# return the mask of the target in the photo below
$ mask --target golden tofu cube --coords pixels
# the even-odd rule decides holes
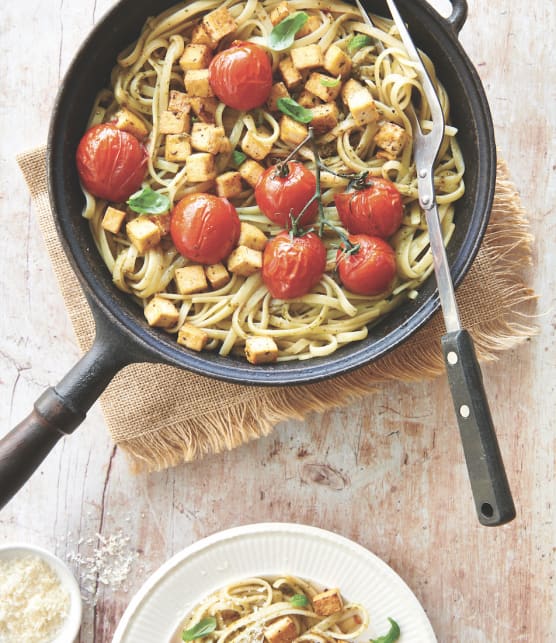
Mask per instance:
[[[216,188],[218,196],[226,198],[233,198],[239,196],[243,189],[240,172],[236,171],[228,171],[216,177]]]
[[[139,253],[143,254],[148,250],[156,246],[160,242],[161,236],[160,228],[146,216],[139,216],[127,223],[126,228],[127,235]]]
[[[246,222],[241,222],[240,231],[240,236],[238,242],[238,246],[245,246],[254,250],[263,251],[268,240],[264,232],[254,225]]]
[[[208,68],[210,62],[212,58],[212,50],[207,44],[189,44],[185,46],[184,51],[179,60],[179,64],[183,71],[204,69]]]
[[[290,13],[290,7],[287,1],[283,1],[278,4],[275,8],[270,11],[270,17],[271,23],[275,26],[287,17]]]
[[[203,266],[199,265],[189,265],[182,268],[175,269],[174,278],[176,284],[176,288],[179,294],[186,295],[202,292],[208,290],[208,285]]]
[[[243,180],[247,182],[250,186],[254,188],[257,184],[260,178],[264,171],[264,167],[256,161],[251,159],[247,159],[239,168],[239,172]]]
[[[147,321],[150,326],[166,328],[169,328],[175,325],[179,319],[179,313],[174,304],[169,300],[159,296],[154,296],[144,309],[144,314]]]
[[[313,128],[320,132],[328,131],[334,128],[338,124],[339,114],[338,108],[335,102],[331,102],[315,106],[311,110],[313,117],[310,123]]]
[[[221,141],[219,152],[221,154],[231,154],[232,150],[233,150],[231,142],[227,136],[224,136]]]
[[[190,112],[190,107],[189,98],[186,93],[175,90],[170,90],[169,94],[168,111],[177,112]]]
[[[209,153],[203,152],[199,152],[190,155],[186,162],[186,170],[187,180],[190,182],[196,183],[208,181],[214,179],[216,175],[214,156]]]
[[[283,82],[278,82],[273,85],[270,92],[269,96],[267,100],[267,106],[270,111],[274,112],[279,111],[278,107],[277,102],[279,98],[289,98],[290,96],[288,90]]]
[[[117,111],[114,117],[114,123],[115,127],[123,131],[125,131],[131,134],[140,140],[145,139],[148,135],[149,131],[143,120],[137,115],[126,108],[122,108]]]
[[[305,85],[305,89],[318,97],[325,102],[330,102],[335,100],[339,94],[342,87],[342,82],[335,82],[337,79],[325,74],[318,72],[312,72],[308,80]]]
[[[199,352],[203,350],[209,340],[208,334],[203,330],[187,322],[179,329],[177,340],[178,344],[182,345],[188,348]]]
[[[230,280],[230,275],[225,266],[220,263],[205,266],[205,271],[206,277],[212,288],[215,290],[219,289],[226,285]]]
[[[246,339],[246,358],[252,363],[257,364],[275,361],[277,354],[277,348],[275,343],[271,338],[259,337],[255,337]],[[295,622],[290,616],[285,616],[272,623],[264,628],[264,635],[268,643],[291,643],[298,635],[297,627]],[[266,350],[264,346],[269,346]]]
[[[296,34],[295,38],[298,39],[308,35],[312,33],[321,26],[321,20],[316,14],[310,14],[307,21],[303,26]]]
[[[312,599],[313,610],[318,614],[322,616],[328,616],[343,610],[343,602],[340,593],[338,589],[330,589],[314,596]]]
[[[113,233],[114,234],[118,234],[120,230],[124,220],[126,216],[126,212],[113,207],[109,206],[106,210],[102,220],[101,226],[103,229]]]
[[[191,134],[191,146],[198,151],[208,152],[212,154],[216,154],[220,152],[222,142],[225,136],[225,132],[223,127],[219,127],[213,124],[195,122],[192,127]]]
[[[189,98],[189,103],[193,111],[200,121],[207,123],[215,123],[215,116],[218,105],[218,100],[213,97],[204,98],[193,96]]]
[[[165,142],[165,160],[172,162],[185,162],[191,154],[191,148],[190,139],[188,134],[167,134]]]
[[[263,160],[269,153],[272,148],[272,142],[266,140],[266,137],[262,138],[250,130],[248,130],[241,142],[241,148],[244,153],[256,160]]]
[[[312,108],[322,103],[321,99],[316,96],[307,90],[303,90],[298,97],[297,102],[304,107],[308,108]]]
[[[342,88],[342,98],[344,102],[348,107],[357,124],[361,126],[376,122],[379,118],[379,114],[369,89],[353,79],[349,79]]]
[[[163,214],[150,216],[151,221],[157,225],[160,231],[162,237],[170,234],[170,230],[171,214],[168,212]]]
[[[292,48],[290,52],[294,66],[300,71],[311,69],[322,66],[324,61],[322,50],[318,43],[305,46]]]
[[[280,139],[287,144],[294,146],[298,145],[308,136],[308,130],[306,126],[286,115],[283,115],[279,122],[280,130]]]
[[[246,338],[245,351],[245,355],[248,361],[253,364],[259,364],[275,362],[278,356],[278,348],[274,340],[270,337],[254,336]],[[265,631],[265,638],[270,642],[273,636],[275,641],[286,639],[275,639],[279,634],[285,630],[287,637],[287,641],[291,641],[297,637],[297,630],[291,618],[284,617],[293,623],[293,629],[290,623],[284,624],[279,628],[274,627],[279,621],[268,626]]]
[[[214,93],[209,82],[209,69],[190,69],[185,72],[184,78],[184,82],[187,93],[190,95],[204,98],[213,97]]]
[[[233,17],[226,7],[221,7],[204,16],[202,23],[210,38],[215,41],[218,41],[236,31],[237,25]]]
[[[374,138],[375,144],[383,150],[376,155],[389,160],[393,160],[397,158],[403,149],[407,142],[408,136],[405,129],[394,123],[386,122],[380,128]]]
[[[190,131],[190,117],[188,111],[177,112],[167,110],[160,113],[159,124],[159,134],[179,134]]]
[[[293,90],[297,88],[301,85],[303,78],[301,74],[294,64],[292,59],[290,57],[286,57],[279,62],[278,67],[286,86],[289,90]]]
[[[192,31],[191,40],[191,44],[203,44],[208,46],[212,49],[214,49],[218,46],[218,42],[211,38],[204,26],[202,23],[197,24]]]
[[[262,268],[262,252],[255,250],[246,246],[237,246],[228,257],[227,267],[229,271],[235,274],[247,277],[256,272]]]
[[[332,76],[346,78],[351,73],[352,62],[350,57],[336,44],[332,44],[326,51],[324,57],[324,67]]]

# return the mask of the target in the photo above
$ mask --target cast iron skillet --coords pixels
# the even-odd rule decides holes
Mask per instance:
[[[85,129],[91,106],[99,88],[106,86],[118,52],[136,39],[147,17],[158,14],[174,4],[176,0],[121,0],[97,25],[86,39],[70,67],[57,96],[49,132],[47,162],[51,204],[61,242],[89,302],[96,322],[96,336],[93,346],[57,386],[47,389],[37,401],[31,414],[0,441],[0,507],[11,498],[37,467],[61,436],[71,433],[81,423],[90,407],[120,368],[133,362],[162,362],[215,378],[243,384],[266,385],[289,385],[313,382],[338,375],[370,362],[396,347],[424,324],[440,306],[433,278],[425,284],[416,300],[403,306],[370,331],[367,339],[343,348],[332,355],[303,362],[255,366],[231,357],[224,358],[212,353],[197,354],[179,346],[172,337],[147,325],[140,310],[130,297],[115,288],[90,236],[87,222],[80,215],[84,203],[74,161],[76,147]],[[495,142],[489,107],[479,78],[456,37],[467,17],[467,0],[451,0],[452,13],[446,20],[422,0],[399,0],[399,7],[415,41],[434,61],[439,77],[448,90],[452,107],[452,120],[459,130],[459,138],[466,163],[466,195],[457,205],[455,234],[447,250],[455,285],[459,284],[476,255],[487,224],[494,193],[496,174]],[[388,15],[384,2],[365,2],[369,11]]]

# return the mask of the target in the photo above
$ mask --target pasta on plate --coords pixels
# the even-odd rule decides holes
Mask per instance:
[[[420,83],[391,22],[376,15],[370,28],[354,6],[339,1],[303,0],[226,1],[198,0],[179,4],[148,20],[137,42],[120,54],[108,87],[99,93],[76,157],[85,195],[84,217],[88,218],[95,243],[117,287],[131,295],[144,309],[148,323],[174,334],[187,349],[216,351],[223,355],[245,355],[251,363],[305,359],[331,354],[341,346],[367,337],[368,327],[406,299],[412,299],[433,269],[425,218],[419,206],[408,109],[414,108],[425,131],[430,125],[428,109]],[[454,204],[464,193],[464,163],[453,126],[449,124],[449,98],[435,75],[433,62],[423,56],[439,95],[448,124],[435,168],[435,183],[445,244],[454,230]],[[280,184],[274,193],[268,183],[292,180],[297,165],[304,174],[295,188],[300,207],[286,206],[278,216],[280,198],[290,189]],[[372,210],[394,208],[399,197],[399,218],[392,227],[369,222]],[[374,264],[358,274],[364,257]]]

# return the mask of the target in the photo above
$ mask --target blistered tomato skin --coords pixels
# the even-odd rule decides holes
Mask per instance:
[[[251,42],[234,41],[230,47],[216,54],[209,65],[209,82],[215,94],[224,104],[241,111],[245,111],[259,107],[265,103],[269,96],[272,86],[272,69],[270,59],[264,48]]]
[[[266,244],[263,256],[262,278],[272,296],[279,299],[290,299],[306,295],[319,282],[325,270],[326,264],[326,250],[324,244],[316,234],[311,232],[299,237],[293,237],[284,230]]]
[[[287,166],[287,174],[283,175],[279,166],[271,166],[262,174],[255,188],[255,197],[257,204],[261,210],[270,220],[284,228],[291,229],[291,218],[296,218],[316,192],[316,179],[314,174],[301,163],[297,161],[288,161]],[[299,223],[302,228],[315,222],[318,212],[318,204],[315,199],[304,213]]]
[[[240,233],[240,220],[235,208],[227,199],[209,194],[199,193],[185,196],[176,204],[171,213],[170,232],[175,247],[183,256],[195,262],[207,265],[218,263],[228,256],[237,244]]]
[[[79,176],[84,188],[96,197],[115,203],[126,201],[130,195],[139,189],[146,174],[148,157],[145,147],[136,137],[129,133],[118,129],[110,124],[102,124],[91,127],[84,135],[77,148],[76,159]]]
[[[366,188],[336,194],[334,198],[340,219],[347,230],[352,234],[364,234],[386,238],[394,234],[400,227],[403,216],[403,204],[401,195],[392,182],[382,178],[367,177]]]
[[[347,238],[353,246],[359,245],[359,249],[351,254],[345,253],[341,247],[337,254],[337,267],[340,280],[345,287],[350,291],[357,294],[369,296],[378,295],[388,290],[391,286],[397,271],[395,253],[392,247],[384,239],[362,235],[351,235]]]

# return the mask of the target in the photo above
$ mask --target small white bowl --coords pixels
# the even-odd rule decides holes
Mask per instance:
[[[82,600],[79,586],[71,571],[64,562],[53,554],[38,546],[16,542],[0,545],[0,559],[7,560],[23,556],[34,555],[43,559],[57,574],[63,587],[70,594],[70,607],[65,620],[57,636],[53,639],[51,643],[72,643],[76,640],[81,626],[82,616]]]

